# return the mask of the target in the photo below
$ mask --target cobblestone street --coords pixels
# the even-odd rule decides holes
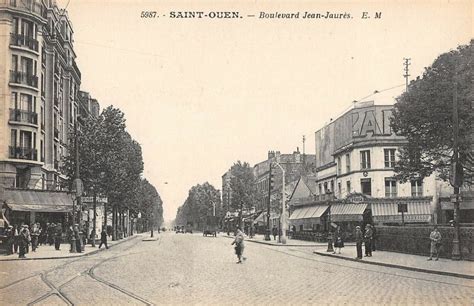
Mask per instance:
[[[80,258],[50,260],[2,262],[2,274],[0,280],[0,305],[42,304],[47,305],[70,304],[80,305],[93,304],[333,304],[432,304],[473,305],[474,281],[376,266],[371,266],[314,255],[314,249],[305,247],[277,247],[253,243],[246,243],[245,254],[248,259],[242,264],[237,264],[230,238],[221,237],[204,237],[199,234],[178,234],[168,232],[160,235],[157,241],[142,241],[141,237],[137,237],[103,252]]]

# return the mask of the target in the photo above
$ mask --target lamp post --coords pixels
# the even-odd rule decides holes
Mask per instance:
[[[334,252],[333,245],[333,235],[331,231],[331,193],[333,193],[329,190],[327,190],[326,193],[328,200],[329,207],[328,208],[328,245],[327,252]]]
[[[271,240],[270,235],[270,206],[271,200],[272,180],[272,164],[270,161],[269,170],[268,189],[267,211],[267,226],[264,239],[265,241],[269,241]]]
[[[287,241],[286,236],[287,221],[286,214],[286,202],[285,181],[285,171],[283,167],[277,162],[275,162],[275,166],[276,165],[281,169],[282,173],[282,206],[280,219],[281,229],[282,227],[281,242],[282,244],[286,244]]]

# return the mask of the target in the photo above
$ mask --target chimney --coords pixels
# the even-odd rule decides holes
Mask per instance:
[[[274,151],[274,155],[276,159],[276,163],[277,161],[279,164],[280,160],[280,154],[281,156],[280,151],[276,151],[275,153]]]
[[[268,151],[268,159],[271,159],[275,157],[275,152],[273,151]]]
[[[299,147],[297,147],[297,150],[293,152],[293,156],[294,160],[295,163],[299,163],[301,162],[300,155]]]

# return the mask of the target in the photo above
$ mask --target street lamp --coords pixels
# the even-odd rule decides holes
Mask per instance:
[[[331,196],[332,193],[329,189],[328,191],[327,189],[326,194],[328,198],[328,240],[328,245],[327,252],[334,252],[333,245],[333,235],[331,231],[331,199],[332,201]]]
[[[282,206],[280,219],[281,229],[282,227],[281,242],[282,244],[286,244],[287,240],[286,235],[287,222],[286,213],[286,202],[285,181],[285,171],[283,167],[277,162],[275,162],[275,166],[276,165],[281,169],[282,173]]]

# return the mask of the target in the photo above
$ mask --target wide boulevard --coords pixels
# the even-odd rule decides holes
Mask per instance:
[[[237,265],[230,238],[224,237],[204,237],[200,234],[176,234],[172,231],[158,234],[159,239],[155,241],[142,241],[144,236],[136,236],[123,243],[93,255],[68,259],[15,261],[1,262],[0,277],[0,305],[14,305],[41,304],[45,305],[138,304],[201,304],[258,304],[412,304],[473,305],[474,281],[457,278],[362,264],[315,255],[313,247],[299,247],[273,246],[248,242],[245,248],[246,262]]]

